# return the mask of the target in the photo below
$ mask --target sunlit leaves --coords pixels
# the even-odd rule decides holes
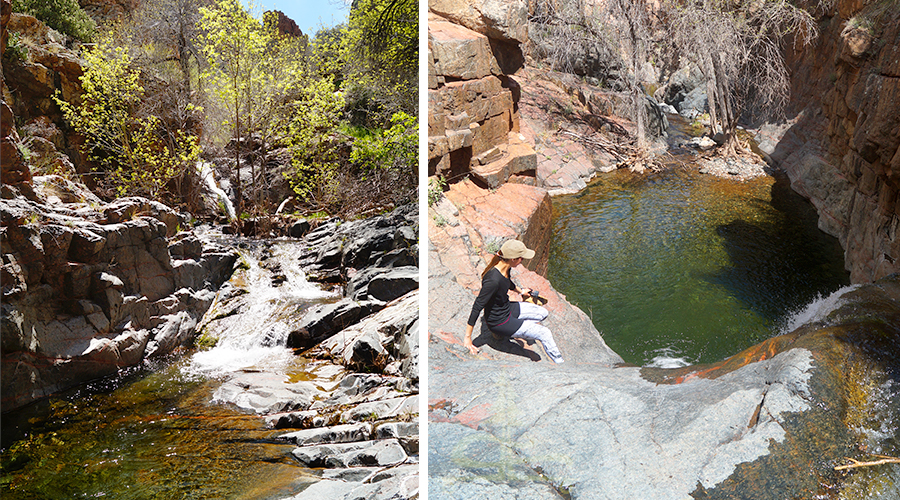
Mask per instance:
[[[144,94],[139,72],[131,67],[132,61],[126,49],[103,42],[85,50],[83,56],[87,65],[81,80],[83,91],[80,104],[74,105],[54,96],[64,116],[77,132],[85,138],[83,153],[106,174],[98,177],[100,184],[115,191],[118,196],[139,195],[159,199],[168,182],[183,175],[185,170],[192,167],[200,153],[196,137],[179,131],[171,136],[164,133],[159,118],[153,115],[140,116],[137,109]]]

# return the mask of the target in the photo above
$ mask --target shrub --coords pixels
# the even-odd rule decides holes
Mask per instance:
[[[6,50],[4,57],[9,59],[10,62],[23,61],[27,60],[28,56],[28,51],[21,41],[19,34],[15,32],[10,32]]]
[[[96,24],[81,7],[76,0],[12,0],[12,6],[13,10],[31,15],[42,21],[51,28],[85,42],[91,41],[96,34]]]
[[[106,175],[101,176],[101,185],[113,191],[118,196],[135,195],[175,202],[181,201],[181,181],[192,173],[200,152],[196,137],[179,130],[167,134],[158,117],[152,115],[140,116],[137,110],[145,91],[139,82],[139,72],[130,67],[131,59],[126,50],[102,43],[85,51],[84,57],[88,64],[84,74],[80,78],[83,88],[82,103],[75,106],[55,96],[55,100],[67,121],[86,139],[83,151]],[[172,193],[171,200],[166,200],[164,192],[170,182],[178,186]]]

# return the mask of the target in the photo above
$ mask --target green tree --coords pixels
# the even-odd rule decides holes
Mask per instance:
[[[209,64],[203,75],[213,93],[218,96],[228,109],[230,116],[226,125],[232,128],[236,146],[235,170],[238,180],[238,203],[243,203],[243,191],[239,174],[241,166],[242,146],[255,133],[260,140],[261,148],[250,163],[252,184],[250,198],[261,204],[265,193],[267,143],[285,133],[290,133],[297,96],[303,94],[303,87],[311,84],[307,64],[305,39],[279,33],[273,17],[260,20],[256,18],[236,0],[219,0],[212,8],[200,8],[203,46]],[[330,80],[322,81],[330,93],[334,90]],[[320,87],[314,86],[316,93]]]
[[[202,49],[209,65],[202,75],[209,87],[225,105],[230,116],[226,123],[232,130],[232,136],[235,140],[235,167],[237,212],[242,213],[243,197],[243,189],[240,173],[240,167],[242,151],[241,142],[245,132],[249,135],[252,125],[249,121],[249,113],[247,97],[251,92],[252,82],[259,59],[259,55],[263,53],[266,43],[262,35],[262,24],[253,17],[238,0],[218,0],[213,7],[200,7]]]
[[[196,137],[179,131],[170,136],[161,128],[159,118],[154,115],[140,116],[139,107],[144,94],[139,72],[131,67],[131,59],[126,49],[101,42],[94,47],[86,49],[83,56],[87,64],[85,72],[80,78],[83,91],[80,104],[74,105],[54,96],[65,118],[85,140],[83,151],[90,160],[98,164],[105,175],[99,176],[101,185],[111,189],[119,196],[139,195],[161,200],[168,184],[173,181],[177,184],[194,166],[201,152]],[[171,200],[178,201],[181,193],[177,187],[170,195]]]
[[[334,91],[332,79],[328,77],[309,79],[307,84],[297,88],[288,103],[289,117],[281,131],[291,151],[293,169],[288,179],[298,197],[305,200],[316,209],[324,209],[338,201],[339,180],[338,175],[340,167],[337,131],[344,103],[342,97]]]
[[[367,196],[377,203],[387,199],[393,204],[398,205],[415,201],[417,185],[418,129],[417,118],[401,111],[392,116],[390,128],[354,140],[350,160],[363,171],[364,180],[368,180],[374,191]]]
[[[365,122],[358,125],[377,126],[387,124],[394,113],[400,110],[412,115],[417,115],[418,77],[418,3],[414,0],[355,0],[352,6],[347,27],[343,33],[342,43],[344,50],[343,59],[346,63],[344,88],[348,96],[347,100],[368,113]]]

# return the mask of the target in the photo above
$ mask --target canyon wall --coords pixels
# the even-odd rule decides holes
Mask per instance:
[[[793,81],[791,118],[786,125],[764,127],[760,138],[765,151],[786,170],[795,190],[810,199],[819,213],[819,227],[839,239],[845,251],[846,266],[854,283],[870,282],[900,271],[900,169],[900,6],[895,2],[843,0],[819,21],[820,33],[814,45],[787,55]]]
[[[518,102],[521,94],[520,86],[512,76],[525,63],[521,45],[527,38],[527,12],[525,2],[471,1],[437,0],[429,3],[428,35],[428,116],[429,176],[439,175],[453,183],[470,175],[486,187],[495,188],[510,180],[534,185],[536,162],[534,150],[519,132]]]
[[[537,256],[526,263],[528,269],[546,275],[549,253],[551,207],[550,198],[537,179],[537,158],[534,148],[520,131],[519,101],[522,89],[513,76],[525,63],[521,45],[527,38],[527,4],[522,0],[507,2],[484,0],[434,0],[429,3],[428,46],[428,126],[429,176],[443,178],[449,185],[445,200],[432,214],[441,228],[462,213],[478,222],[479,231],[463,231],[457,236],[468,237],[485,260],[508,238],[520,239],[537,252]]]

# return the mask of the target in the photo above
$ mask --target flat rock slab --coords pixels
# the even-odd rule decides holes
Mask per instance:
[[[350,443],[326,444],[302,447],[294,450],[293,454],[304,466],[312,468],[343,468],[359,466],[389,466],[403,463],[408,457],[400,443],[394,439],[376,441],[366,441]]]
[[[506,485],[516,491],[524,484],[524,495],[566,492],[579,499],[685,499],[699,487],[712,488],[732,474],[736,466],[767,454],[771,443],[785,440],[784,421],[789,415],[809,408],[807,382],[812,354],[799,348],[711,380],[697,378],[679,385],[657,385],[642,378],[639,368],[599,368],[591,365],[503,364],[484,362],[463,363],[432,372],[430,389],[429,474],[437,488],[430,490],[430,498],[468,498],[488,480],[501,495]]]

